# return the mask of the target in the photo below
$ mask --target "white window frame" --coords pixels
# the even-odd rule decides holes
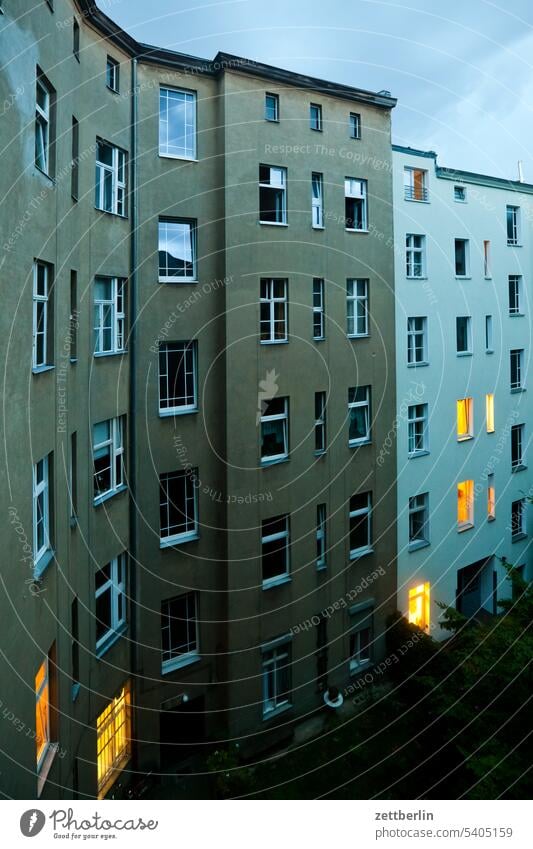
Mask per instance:
[[[521,211],[519,206],[507,204],[506,209],[506,219],[507,241],[507,246],[520,246],[521,242]]]
[[[124,150],[100,138],[97,138],[96,155],[95,209],[121,217],[126,217],[126,196],[127,158]],[[112,165],[106,164],[98,159],[99,152],[98,145],[104,145],[112,151]],[[107,209],[105,205],[105,181],[106,175],[110,175],[111,181],[111,208]],[[123,179],[119,179],[122,171]]]
[[[428,173],[427,169],[423,169],[415,166],[404,166],[404,199],[411,202],[428,202],[429,195],[428,186]],[[421,189],[420,196],[417,196],[417,190],[415,187],[415,182],[414,175],[419,173],[422,177],[421,182]]]
[[[509,304],[509,316],[523,316],[524,312],[522,308],[523,300],[523,280],[522,275],[517,275],[513,274],[508,276]]]
[[[284,278],[261,278],[260,282],[260,344],[264,345],[281,344],[288,342],[288,280]],[[282,325],[284,332],[283,336],[277,337],[276,333],[279,323],[276,319],[276,304],[283,304],[283,323]],[[283,283],[283,295],[279,296],[275,295],[276,284]],[[261,315],[268,307],[268,319],[263,319]],[[263,329],[268,328],[268,338],[263,338]],[[266,289],[266,295],[262,294]]]
[[[324,229],[324,195],[323,174],[319,172],[312,172],[312,179],[311,191],[312,201],[312,223],[313,229]]]
[[[279,123],[279,95],[275,93],[269,92],[265,92],[265,120],[271,123]],[[269,108],[268,101],[270,97],[274,104],[274,117],[269,117]]]
[[[472,397],[466,397],[461,399],[457,399],[457,405],[464,405],[466,425],[466,431],[460,435],[459,431],[459,408],[457,407],[457,441],[459,442],[468,441],[474,437],[474,401]]]
[[[429,493],[425,492],[417,495],[409,497],[408,514],[409,523],[408,528],[409,550],[424,547],[430,544],[429,509]],[[413,537],[413,530],[412,526],[413,518],[421,513],[423,518],[422,525],[422,538]]]
[[[287,226],[288,222],[287,209],[287,167],[259,164],[259,191],[261,200],[261,189],[275,190],[281,193],[281,206],[279,210],[280,216],[280,220],[269,221],[261,219],[261,201],[259,205],[259,223],[263,225],[278,226]],[[261,181],[261,168],[269,169],[269,182]],[[273,177],[278,179],[273,181]]]
[[[458,279],[466,279],[470,278],[470,240],[462,237],[458,237],[454,239],[454,261],[455,277]],[[464,245],[464,266],[465,274],[458,274],[457,250],[457,246],[460,242]]]
[[[109,90],[115,93],[119,93],[120,77],[120,62],[115,59],[111,56],[107,54],[106,61],[106,85]]]
[[[198,489],[196,482],[198,474],[196,469],[170,472],[160,474],[159,478],[160,494],[160,548],[172,547],[177,544],[193,540],[198,538]],[[183,480],[183,503],[184,511],[180,510],[185,519],[186,530],[172,534],[163,532],[164,530],[170,531],[169,501],[168,484],[174,478]],[[161,512],[164,507],[168,519],[166,525],[161,524]]]
[[[93,485],[96,481],[97,475],[95,468],[96,452],[105,452],[100,456],[108,456],[110,472],[110,488],[93,496],[93,503],[96,505],[126,489],[125,478],[125,450],[124,445],[125,415],[93,424],[92,435],[93,479]],[[108,424],[109,437],[95,444],[95,429],[100,424]],[[93,494],[97,487],[93,486]]]
[[[159,377],[159,412],[160,416],[184,414],[198,411],[198,393],[197,388],[198,378],[197,363],[198,357],[196,339],[187,341],[174,341],[160,342],[158,355]],[[185,372],[184,376],[185,388],[187,384],[187,378],[192,375],[193,387],[192,397],[186,395],[184,404],[169,404],[171,397],[171,386],[175,385],[174,375],[169,375],[168,356],[169,351],[180,356],[180,365]],[[166,398],[162,394],[162,383],[166,383]],[[162,358],[164,359],[166,369],[162,372]]]
[[[513,471],[523,470],[526,466],[524,451],[526,442],[525,439],[525,424],[521,423],[511,426],[511,466]],[[514,450],[516,446],[517,451]]]
[[[484,277],[488,280],[492,279],[492,272],[491,249],[491,244],[490,240],[484,240],[483,244],[484,256]]]
[[[191,161],[197,161],[197,93],[189,90],[167,86],[160,86],[159,97],[159,157]],[[171,100],[180,101],[184,110],[183,133],[183,144],[179,146],[171,144],[169,140],[169,104]],[[192,144],[188,141],[192,136]]]
[[[413,458],[419,456],[426,455],[429,451],[429,408],[427,403],[421,403],[408,406],[408,457]],[[421,440],[421,446],[416,446]],[[420,433],[420,425],[422,429]]]
[[[266,544],[280,540],[284,540],[284,548],[285,570],[276,575],[266,578],[262,575],[262,587],[265,589],[278,583],[286,581],[290,574],[290,531],[289,514],[285,514],[262,521],[261,533],[261,567],[263,570],[264,548]],[[265,524],[271,523],[276,520],[284,523],[284,530],[273,533],[264,533]]]
[[[524,388],[523,378],[524,372],[524,349],[512,349],[510,352],[510,388],[512,392],[522,391]],[[513,382],[513,362],[517,363],[515,369],[517,379]]]
[[[127,623],[127,566],[126,553],[124,552],[114,558],[97,572],[103,571],[108,565],[110,576],[97,590],[95,587],[95,601],[106,593],[110,593],[110,627],[96,642],[96,651],[98,655],[102,655],[115,639],[123,633]],[[118,613],[122,606],[122,616]]]
[[[495,397],[493,393],[487,393],[485,397],[486,402],[485,406],[486,414],[486,428],[487,434],[494,433],[495,431]]]
[[[32,368],[36,370],[50,366],[49,349],[52,341],[49,327],[50,315],[50,297],[51,279],[53,275],[52,268],[49,264],[35,259],[33,266],[33,333],[32,356]],[[44,292],[39,294],[39,269],[43,270]],[[39,338],[42,338],[43,362],[39,361],[37,355]],[[39,330],[39,314],[42,310],[42,330]]]
[[[369,334],[369,280],[362,278],[347,278],[347,285],[346,293],[347,303],[347,334],[348,338],[356,338],[367,337]],[[358,332],[358,325],[361,318],[363,319],[364,328],[362,332]],[[362,311],[360,315],[360,307]]]
[[[181,230],[178,234],[181,244],[181,248],[184,258],[190,248],[192,272],[191,274],[175,274],[163,273],[158,259],[158,282],[163,283],[194,283],[198,282],[197,252],[198,252],[197,241],[198,237],[197,230],[197,220],[193,219],[160,217],[158,221],[158,250],[160,250],[163,235],[165,239],[165,245],[168,241],[168,232],[172,229],[173,225],[178,225],[178,227],[187,227],[186,236]],[[169,271],[168,265],[164,271]]]
[[[326,556],[327,536],[327,515],[326,504],[322,503],[317,505],[316,547],[317,551],[316,562],[316,567],[318,570],[326,568],[327,562]]]
[[[414,367],[427,365],[429,361],[428,352],[428,336],[427,331],[428,321],[427,316],[412,316],[407,318],[407,364]],[[417,359],[417,352],[420,352],[421,359]],[[421,327],[416,325],[421,322]]]
[[[467,203],[467,191],[466,186],[458,185],[454,185],[454,201],[460,203]]]
[[[327,398],[325,390],[319,392],[315,392],[315,423],[314,427],[315,441],[315,454],[321,454],[325,453],[327,448],[326,439],[326,408]],[[322,447],[316,447],[320,443]]]
[[[351,411],[355,409],[364,408],[366,411],[366,433],[365,437],[353,439],[348,440],[349,447],[355,447],[361,445],[370,443],[371,439],[371,413],[370,409],[371,391],[371,387],[368,385],[348,388],[348,425],[350,425]],[[365,399],[361,401],[357,400],[349,400],[353,391],[355,399],[358,390],[365,390]]]
[[[525,497],[512,502],[511,507],[511,540],[516,540],[521,539],[526,536],[526,502]],[[518,526],[515,525],[513,520],[516,515],[519,522]]]
[[[356,493],[350,500],[349,509],[349,530],[348,539],[350,543],[352,527],[352,520],[364,516],[366,517],[367,540],[366,544],[356,549],[350,549],[349,556],[351,561],[359,557],[372,552],[372,492]],[[366,496],[366,505],[363,507],[352,507],[351,503],[353,498],[357,498]]]
[[[314,131],[321,132],[323,131],[323,112],[321,104],[314,103],[310,103],[310,129]]]
[[[361,117],[360,113],[350,113],[349,120],[350,138],[356,140],[361,140]]]
[[[94,338],[94,356],[106,356],[125,352],[126,286],[127,282],[125,278],[97,276],[94,282],[94,324],[93,328]],[[111,345],[109,349],[104,348],[105,313],[109,311],[111,323],[110,329]],[[110,299],[97,297],[97,282],[110,283],[111,295]]]
[[[457,356],[467,356],[472,355],[473,350],[472,339],[472,316],[456,316],[456,350]],[[459,350],[458,345],[458,324],[459,320],[466,320],[466,340],[467,346],[465,350]]]
[[[409,279],[424,279],[426,276],[426,236],[422,234],[416,234],[408,233],[406,236],[406,277]]]
[[[36,81],[35,122],[35,164],[38,169],[48,176],[50,176],[50,154],[51,132],[51,101],[52,91],[50,85],[42,75],[38,73]],[[37,90],[41,91],[44,101],[44,105],[40,106],[38,102]]]
[[[261,465],[267,465],[287,459],[289,455],[289,401],[288,397],[276,397],[266,401],[266,407],[262,413],[260,422],[261,424]],[[282,422],[282,431],[284,447],[284,451],[280,454],[263,456],[263,425],[276,421]],[[268,403],[273,400],[283,401],[283,411],[279,413],[268,414]]]
[[[493,319],[492,315],[485,315],[485,352],[488,354],[494,352],[493,341]]]
[[[358,623],[350,627],[349,638],[349,649],[350,653],[349,660],[349,671],[351,675],[356,674],[358,670],[368,665],[371,661],[372,654],[373,634],[372,620],[373,618],[373,610],[369,609],[368,613],[362,617]],[[364,646],[361,638],[363,633],[369,631],[368,645]],[[362,653],[365,648],[369,656],[362,658]]]
[[[199,632],[198,608],[199,606],[198,593],[193,591],[161,601],[161,671],[163,675],[200,660]],[[184,602],[186,618],[182,620],[183,626],[187,632],[186,642],[179,646],[170,645],[171,636],[170,613],[171,605],[176,602]],[[169,648],[165,650],[163,637],[164,631],[168,631]],[[164,654],[170,654],[170,658],[164,659]],[[184,647],[186,651],[177,651]],[[193,631],[192,639],[189,631]]]
[[[495,477],[494,473],[489,473],[487,476],[487,517],[488,521],[494,521],[496,518],[496,506],[495,483]]]
[[[361,179],[350,177],[345,177],[345,229],[349,232],[368,232],[368,181],[365,179]],[[347,227],[349,219],[347,213],[347,200],[360,201],[361,211],[361,227]]]
[[[316,341],[321,341],[325,339],[325,282],[323,278],[314,278],[313,281],[313,339]],[[318,325],[320,329],[320,334],[315,333]]]
[[[263,718],[267,718],[291,706],[290,694],[292,686],[291,673],[292,666],[291,653],[291,638],[285,638],[271,648],[262,647],[262,704]],[[288,684],[287,693],[282,693],[282,684],[279,676],[285,668]],[[274,684],[274,691],[272,695],[269,690],[269,679],[270,675]]]
[[[50,463],[51,453],[33,465],[32,504],[33,546],[33,559],[34,573],[36,577],[40,575],[49,561],[47,556],[52,550],[50,535]],[[38,549],[38,532],[39,516],[40,514],[43,531],[43,543]],[[42,463],[42,473],[39,475],[39,467]]]

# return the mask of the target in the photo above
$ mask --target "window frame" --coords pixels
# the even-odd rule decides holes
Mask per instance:
[[[92,425],[92,450],[91,454],[93,469],[93,505],[96,506],[127,489],[126,481],[126,453],[125,448],[126,416],[122,415],[113,418],[96,422]],[[95,460],[101,458],[95,456],[97,451],[108,452],[110,486],[107,490],[100,492],[97,488],[97,477],[103,473],[96,471]],[[95,427],[103,424],[108,424],[108,437],[95,444]],[[106,453],[100,456],[105,457]]]
[[[371,385],[351,387],[348,390],[348,445],[350,448],[371,443],[371,438],[372,421],[371,418]],[[360,408],[366,409],[366,437],[350,439],[351,411]],[[365,390],[366,397],[364,401],[357,401],[357,392],[360,390]],[[354,400],[350,401],[351,393],[353,393]]]
[[[419,456],[426,456],[429,452],[429,406],[427,402],[408,405],[408,458],[415,458]],[[416,445],[421,438],[422,443],[422,447],[411,447]],[[422,432],[418,434],[418,426],[422,425]],[[422,407],[422,413],[415,412]],[[411,411],[415,411],[412,415]]]
[[[285,344],[289,341],[288,328],[288,313],[289,309],[288,288],[288,278],[260,278],[259,319],[259,340],[261,345]],[[276,305],[281,303],[283,316],[282,320],[276,318]],[[283,283],[283,295],[278,297],[275,293],[276,289],[276,284]],[[284,330],[284,336],[276,337],[277,330],[280,323]],[[264,328],[268,328],[268,338],[263,338]],[[263,318],[263,313],[268,309],[268,318]],[[262,294],[265,289],[266,295]]]
[[[32,531],[33,553],[33,569],[34,577],[37,578],[41,576],[49,563],[53,555],[52,536],[52,521],[51,488],[52,464],[53,456],[51,451],[32,466]],[[43,534],[42,545],[38,546],[38,540],[39,536],[38,529],[42,524]],[[38,471],[42,463],[42,474]]]
[[[288,226],[287,197],[288,169],[282,166],[274,166],[263,163],[259,163],[259,224],[269,226]],[[279,208],[280,220],[267,220],[261,217],[264,212],[277,212],[275,209],[269,210],[262,208],[262,195],[265,189],[271,192],[275,191],[280,193],[281,203]],[[269,169],[269,182],[262,181],[261,176],[261,169]],[[272,183],[272,172],[279,172],[280,177],[280,181],[279,185]]]
[[[425,279],[427,275],[426,268],[426,236],[422,234],[407,233],[405,242],[406,258],[406,279]],[[420,240],[420,244],[416,244],[416,240]]]
[[[324,229],[324,186],[323,173],[319,172],[312,172],[311,189],[312,211],[312,228],[320,230]]]
[[[372,538],[372,515],[373,511],[372,502],[372,494],[370,490],[362,493],[356,493],[350,498],[348,515],[349,521],[349,531],[348,535],[349,551],[349,559],[352,561],[373,551]],[[352,532],[355,528],[352,522],[360,517],[365,517],[367,543],[354,549],[351,548],[351,536]],[[354,499],[359,498],[361,499],[366,496],[366,505],[363,507],[358,507],[352,506]],[[360,527],[360,522],[356,522],[356,526]]]
[[[428,316],[407,316],[407,363],[408,367],[415,367],[424,366],[429,364],[428,331]],[[415,322],[422,322],[422,329],[417,329]],[[421,360],[416,360],[417,351],[421,351]],[[421,345],[416,343],[421,340]]]
[[[321,455],[327,452],[327,423],[326,419],[327,399],[327,393],[324,391],[315,392],[315,422],[314,426],[315,444],[315,455]]]
[[[95,158],[95,210],[122,218],[127,218],[127,182],[128,156],[125,150],[97,136]],[[99,146],[105,146],[110,149],[112,162],[110,166],[99,159]],[[111,208],[106,208],[105,201],[106,175],[110,175],[111,183]],[[121,171],[124,179],[119,179]]]
[[[362,668],[370,664],[372,660],[373,630],[373,608],[369,608],[368,610],[358,615],[354,614],[350,618],[357,618],[356,624],[350,625],[349,632],[349,671],[350,675],[354,675]],[[366,635],[364,639],[362,635]],[[366,656],[362,655],[366,652]]]
[[[349,117],[349,126],[350,132],[349,137],[354,140],[361,140],[361,114],[359,113],[350,112]]]
[[[167,599],[162,599],[161,604],[161,674],[164,675],[200,660],[199,594],[195,590]],[[180,645],[172,645],[171,641],[173,637],[171,619],[179,619],[186,633],[186,641]],[[171,604],[185,604],[185,617],[181,618],[171,614]],[[187,651],[181,652],[177,649],[187,645]],[[170,656],[165,660],[165,654]],[[167,632],[168,637],[164,638]]]
[[[486,401],[485,407],[486,417],[486,430],[487,434],[495,433],[495,412],[494,393],[486,393],[485,399]]]
[[[43,725],[45,729],[44,745],[41,750],[37,748],[36,755],[36,770],[38,774],[41,772],[46,759],[52,745],[51,717],[50,713],[51,691],[50,660],[49,655],[46,655],[37,672],[35,679],[35,692],[36,742],[38,748],[39,740],[38,728],[39,724]],[[42,713],[40,714],[40,701],[45,701],[46,716],[42,718]],[[40,675],[42,669],[43,671],[42,680],[38,686],[37,681]],[[37,716],[41,716],[41,723],[37,721]]]
[[[312,102],[309,107],[309,116],[310,128],[312,131],[321,132],[323,131],[323,110],[322,105]]]
[[[261,647],[261,655],[262,715],[265,720],[279,713],[292,707],[291,697],[292,689],[292,643],[290,635],[277,641],[275,645]],[[274,687],[273,698],[270,698],[269,677],[271,673]],[[287,683],[287,689],[283,689],[282,671],[286,669]],[[273,673],[269,672],[272,667]]]
[[[198,412],[198,345],[197,340],[182,340],[170,341],[159,341],[158,356],[158,408],[159,416],[183,415]],[[167,404],[167,406],[162,405],[163,398],[162,393],[162,384],[166,379],[167,389],[167,402],[172,398],[169,386],[176,386],[177,373],[172,379],[168,366],[168,352],[178,355],[183,354],[180,360],[180,366],[183,361],[185,373],[183,382],[186,390],[188,375],[192,375],[193,391],[193,397],[191,402],[178,405]],[[162,373],[162,356],[166,361],[166,371]]]
[[[466,238],[458,237],[454,239],[454,266],[456,279],[470,279],[471,275],[470,268],[470,240]],[[458,255],[457,251],[460,244],[463,245],[464,251],[464,274],[459,273]]]
[[[198,95],[196,91],[167,85],[160,85],[159,90],[158,152],[160,158],[175,159],[193,162],[198,161]],[[188,138],[187,127],[193,128],[190,134],[193,140],[192,148],[183,143],[182,148],[175,148],[184,150],[183,154],[170,152],[169,135],[170,123],[168,119],[170,94],[183,96],[182,101],[185,111],[183,135],[184,143]],[[166,97],[166,120],[162,118],[163,97]],[[163,133],[163,124],[166,124],[166,134]],[[163,135],[166,135],[166,143],[163,144]],[[192,104],[192,122],[191,119],[191,102]]]
[[[454,185],[454,201],[460,203],[467,203],[467,190],[466,186],[458,185]],[[458,189],[462,194],[462,196],[458,197]]]
[[[344,183],[345,203],[345,232],[355,232],[368,233],[369,220],[368,209],[368,180],[350,177],[345,177]],[[360,216],[352,215],[348,215],[348,204],[352,202],[360,202]],[[355,223],[358,217],[361,222],[362,227],[348,227],[349,222]],[[360,190],[360,195],[354,189],[352,184],[359,184]],[[354,205],[353,210],[354,213],[359,208]]]
[[[93,357],[103,357],[126,353],[126,316],[127,294],[127,278],[98,275],[94,278],[93,289]],[[97,297],[97,282],[104,282],[110,284],[111,298]],[[104,338],[107,328],[105,324],[106,313],[109,309],[110,321],[110,340],[112,346],[108,349],[104,348]]]
[[[404,200],[411,202],[429,202],[428,171],[429,170],[414,166],[404,166],[403,180],[404,182]],[[421,175],[420,185],[418,188],[416,184],[415,174]]]
[[[428,633],[430,628],[430,593],[431,591],[429,582],[424,582],[408,589],[408,619],[409,623]]]
[[[510,388],[511,392],[519,392],[523,391],[525,387],[523,382],[525,351],[524,349],[510,349]],[[513,381],[513,372],[514,370],[516,379]]]
[[[521,207],[507,203],[506,208],[506,219],[507,241],[507,246],[521,246]]]
[[[174,283],[183,284],[194,284],[198,282],[198,223],[197,219],[160,216],[158,219],[158,282],[162,284],[170,284]],[[186,254],[188,249],[190,249],[191,257],[192,274],[175,275],[162,273],[162,269],[168,271],[170,270],[167,262],[166,269],[161,265],[159,257],[162,244],[168,245],[169,241],[168,236],[168,229],[171,225],[188,226],[187,247],[180,231],[179,239],[183,244],[183,253]],[[163,233],[163,228],[168,228],[164,234],[164,242],[162,241]],[[184,258],[184,268],[187,260]]]
[[[265,399],[266,407],[261,411],[260,424],[260,445],[261,467],[284,461],[288,459],[290,454],[289,439],[289,396],[277,396],[270,399]],[[284,450],[281,454],[269,455],[263,455],[264,443],[264,439],[263,426],[272,422],[282,422],[282,433]],[[269,405],[272,401],[283,401],[283,412],[270,414],[268,413]]]
[[[524,316],[523,303],[523,279],[522,275],[516,274],[510,274],[508,278],[509,308],[509,316],[512,317]]]
[[[513,472],[521,471],[526,468],[525,449],[526,444],[525,435],[525,423],[519,423],[511,426],[511,467]]]
[[[474,527],[475,517],[475,496],[474,481],[470,479],[462,481],[457,484],[457,528],[458,532],[470,529]],[[464,487],[464,509],[465,519],[461,519],[461,487]]]
[[[37,66],[36,73],[35,108],[35,148],[34,163],[36,168],[47,177],[53,180],[53,115],[55,90],[47,78]],[[44,94],[44,106],[39,105],[38,90]]]
[[[159,474],[160,512],[160,531],[159,536],[160,548],[173,547],[199,538],[199,518],[198,487],[196,483],[198,476],[198,469],[187,469],[163,473]],[[169,533],[163,534],[164,529],[170,530],[170,512],[175,506],[169,497],[169,482],[175,479],[183,480],[183,497],[182,504],[184,511],[180,507],[178,511],[184,519],[186,530],[171,534]],[[162,524],[162,509],[166,510],[167,525]],[[192,511],[188,510],[192,504]]]
[[[511,503],[511,538],[512,542],[525,538],[527,536],[526,525],[526,501],[525,497],[520,499],[517,499]],[[518,519],[519,524],[516,523]]]
[[[485,315],[485,353],[490,354],[494,352],[493,337],[493,315]]]
[[[261,526],[261,565],[262,589],[265,590],[290,580],[290,517],[288,513],[273,517],[262,521]],[[283,546],[278,549],[279,551],[283,550],[283,558],[285,562],[284,571],[272,576],[265,578],[265,562],[268,552],[265,552],[265,544],[284,540]],[[284,529],[268,533],[264,533],[273,522],[284,523]]]
[[[487,521],[494,521],[496,518],[496,505],[495,482],[495,477],[494,473],[487,473]]]
[[[322,570],[327,568],[327,506],[325,503],[317,504],[316,529],[316,566],[317,570]]]
[[[370,336],[369,323],[369,278],[347,278],[346,290],[347,330],[347,336],[350,339],[363,338]],[[357,328],[361,317],[364,323],[364,332],[358,332]],[[359,295],[359,289],[361,283],[363,288],[363,293]],[[362,315],[359,314],[359,308],[362,304]]]
[[[35,258],[33,265],[32,319],[32,372],[38,372],[52,368],[54,364],[53,301],[54,268],[51,264]],[[44,293],[39,293],[39,270],[43,271]],[[42,348],[43,362],[38,361],[39,338],[42,338]],[[39,327],[44,328],[39,331]]]
[[[456,352],[457,356],[471,356],[473,352],[472,325],[472,316],[456,316]],[[459,349],[459,322],[464,320],[466,323],[466,349],[462,350]]]
[[[457,442],[463,442],[468,441],[474,438],[474,401],[473,397],[466,397],[457,400],[456,404],[457,410]],[[464,428],[461,432],[461,418],[464,422]]]
[[[109,54],[107,54],[106,61],[106,85],[107,89],[114,93],[120,93],[120,61],[116,59]]]
[[[131,739],[131,693],[129,681],[127,681],[116,696],[110,700],[106,706],[98,716],[96,721],[97,783],[98,799],[103,799],[118,777],[120,772],[130,760],[132,748]],[[109,750],[112,757],[105,757],[106,768],[102,770],[103,753]]]
[[[408,506],[408,548],[410,551],[430,545],[429,498],[429,492],[424,492],[414,496],[410,496]],[[422,536],[417,538],[413,531],[413,527],[414,517],[420,514],[424,517],[421,524],[422,532]]]
[[[325,283],[324,279],[315,277],[313,280],[313,288],[312,292],[313,304],[312,308],[313,320],[313,341],[323,341],[325,338]],[[318,327],[320,331],[319,335],[316,332]]]
[[[95,572],[95,588],[94,592],[95,604],[95,644],[97,657],[101,657],[116,641],[125,631],[127,627],[127,559],[126,552],[123,552]],[[97,618],[96,609],[97,600],[105,593],[109,593],[110,599],[110,621],[109,626],[101,636],[97,638],[98,625],[108,624]],[[96,588],[97,575],[103,572],[109,566],[109,576],[101,586]],[[120,608],[122,608],[122,616],[120,616]]]
[[[265,120],[271,123],[280,123],[280,103],[279,94],[271,92],[265,92]],[[274,109],[273,113],[275,117],[269,117],[269,112],[268,99],[271,98],[274,102]]]

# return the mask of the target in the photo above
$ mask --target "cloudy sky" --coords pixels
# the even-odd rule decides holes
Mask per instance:
[[[530,0],[455,0],[405,0],[243,0],[100,0],[100,7],[139,40],[209,59],[221,50],[304,73],[373,90],[387,89],[400,100],[393,116],[395,142],[437,151],[441,164],[516,179],[518,159],[523,160],[526,180],[533,183],[533,5]]]

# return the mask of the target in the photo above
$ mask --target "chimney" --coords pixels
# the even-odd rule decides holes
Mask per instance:
[[[524,161],[520,160],[518,162],[518,180],[520,183],[524,183],[523,162]]]

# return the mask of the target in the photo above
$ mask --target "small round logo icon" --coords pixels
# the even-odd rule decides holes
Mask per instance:
[[[22,834],[26,837],[33,837],[39,834],[45,825],[46,819],[45,814],[41,811],[37,809],[30,809],[21,816],[20,823],[20,827]]]

